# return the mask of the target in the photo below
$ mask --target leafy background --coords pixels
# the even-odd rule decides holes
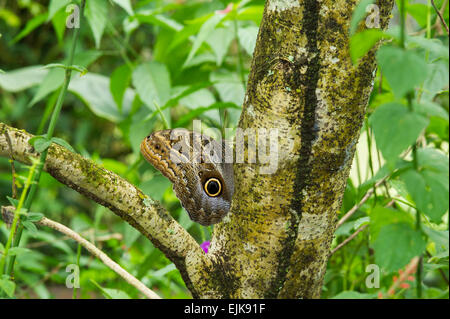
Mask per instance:
[[[377,52],[378,67],[364,125],[339,216],[354,208],[355,213],[338,228],[332,248],[336,248],[353,234],[354,238],[335,252],[329,261],[321,298],[448,298],[449,240],[448,225],[449,189],[448,154],[449,122],[448,82],[449,74],[448,36],[430,1],[405,1],[407,37],[402,38],[397,5],[388,31],[357,28],[359,20],[364,19],[366,5],[372,2],[362,0],[352,20],[351,56],[355,64],[381,38],[385,42]],[[191,222],[173,192],[169,181],[142,160],[139,151],[140,140],[150,132],[168,127],[191,127],[192,120],[201,119],[204,126],[214,128],[235,127],[239,118],[251,59],[265,1],[178,0],[174,1],[142,0],[87,0],[74,62],[80,72],[73,72],[67,96],[56,126],[55,135],[67,142],[80,154],[117,173],[139,187],[150,197],[160,201],[200,244],[210,239],[211,229]],[[66,28],[67,5],[80,2],[67,0],[35,1],[31,0],[3,1],[0,6],[0,121],[36,134],[44,132],[64,79],[64,69],[50,66],[55,63],[64,63],[69,51],[72,30]],[[130,226],[104,208],[57,182],[48,173],[43,173],[31,211],[41,213],[70,227],[92,241],[118,263],[164,298],[191,298],[174,264]],[[76,243],[51,230],[27,225],[19,248],[12,252],[17,256],[13,282],[0,277],[0,290],[13,298],[72,298],[72,290],[65,287],[67,264],[79,263],[81,270],[79,298],[139,298],[141,294],[83,249],[78,257]],[[8,205],[12,182],[11,167],[7,158],[0,158],[0,205]],[[16,162],[16,185],[19,190],[24,186],[29,167]],[[380,269],[380,284],[376,288],[366,284],[373,263]],[[0,251],[3,255],[10,229],[0,220]],[[440,0],[434,2],[449,25],[448,1]],[[414,266],[416,256],[421,257],[419,271]]]

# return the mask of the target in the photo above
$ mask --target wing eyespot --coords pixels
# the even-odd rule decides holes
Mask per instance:
[[[222,191],[222,183],[216,178],[209,178],[204,184],[204,190],[207,195],[211,197],[216,197],[220,195]]]

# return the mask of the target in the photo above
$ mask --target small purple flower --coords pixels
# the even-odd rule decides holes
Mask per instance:
[[[204,250],[205,253],[208,253],[208,250],[210,245],[210,241],[206,241],[204,242],[199,246]]]

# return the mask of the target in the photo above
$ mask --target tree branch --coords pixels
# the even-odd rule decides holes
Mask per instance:
[[[431,0],[432,5],[436,12],[441,22],[444,26],[447,32],[448,37],[450,35],[449,30],[449,28],[446,23],[444,18],[443,17],[441,12],[436,6],[433,0]],[[445,9],[445,5],[446,5],[444,2],[443,8]]]
[[[207,259],[205,254],[193,237],[173,219],[169,213],[161,207],[159,203],[153,201],[140,190],[119,176],[103,168],[96,163],[53,143],[48,150],[48,155],[44,168],[49,173],[57,180],[98,203],[108,208],[143,234],[173,262],[179,270],[188,288],[195,298],[197,292],[194,288],[195,284],[193,280],[205,280],[203,276],[198,275],[200,269],[205,266]],[[40,156],[28,142],[33,135],[0,122],[0,156],[10,157],[9,145],[4,133],[7,132],[11,140],[12,154],[16,160],[26,164],[30,164],[30,158]]]
[[[347,238],[341,243],[333,249],[330,253],[330,257],[338,250],[340,249],[353,239],[361,232],[369,226],[369,224],[365,224],[359,228],[351,235]],[[395,202],[394,198],[393,200],[392,200],[384,207],[389,207],[393,205]],[[387,179],[385,178],[378,183],[381,183],[385,181]],[[341,222],[341,224],[337,226],[337,228],[341,225],[343,224]],[[367,195],[366,193],[366,195],[365,198]]]
[[[107,266],[119,275],[126,281],[137,289],[143,294],[150,299],[161,299],[156,293],[147,287],[141,282],[125,270],[94,245],[69,228],[59,223],[44,217],[36,224],[49,227],[68,236],[80,244],[93,255],[98,258]]]
[[[365,229],[366,229],[369,224],[365,224],[359,228],[351,235],[347,238],[341,243],[333,249],[330,253],[330,257],[338,250],[344,246],[354,238],[361,232]]]
[[[336,226],[336,229],[340,227],[344,223],[365,203],[370,197],[374,192],[375,189],[379,186],[385,182],[388,177],[389,176],[386,176],[375,184],[372,188],[368,190],[359,203],[353,206],[338,222]]]

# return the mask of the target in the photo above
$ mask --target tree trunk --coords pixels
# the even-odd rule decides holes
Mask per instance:
[[[372,86],[375,68],[375,47],[356,66],[352,65],[349,53],[349,24],[357,1],[269,0],[266,5],[256,45],[242,114],[239,125],[240,129],[278,129],[276,160],[277,170],[272,174],[266,174],[263,163],[235,163],[235,194],[229,214],[215,228],[209,252],[205,255],[196,242],[159,204],[148,199],[140,190],[115,174],[55,144],[50,147],[44,169],[61,182],[110,209],[146,236],[176,265],[193,297],[201,298],[319,298],[337,217]],[[39,156],[28,143],[32,135],[5,125],[0,125],[0,156],[9,157],[11,152],[15,160],[30,164],[29,158]],[[378,0],[381,28],[387,26],[394,0]],[[6,133],[10,138],[13,150],[9,149]]]
[[[266,4],[254,54],[245,101],[239,124],[239,128],[278,128],[278,169],[275,174],[258,174],[262,164],[235,164],[235,194],[230,212],[224,221],[215,228],[209,255],[214,265],[216,279],[210,283],[211,290],[202,292],[202,297],[261,298],[319,298],[339,210],[373,82],[375,66],[374,49],[356,66],[352,65],[349,53],[349,24],[357,1],[269,0]],[[378,1],[381,27],[387,27],[393,0]]]

